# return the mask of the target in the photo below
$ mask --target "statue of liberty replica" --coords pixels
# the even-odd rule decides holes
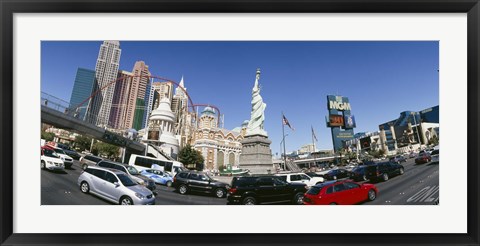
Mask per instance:
[[[242,152],[240,156],[240,168],[250,170],[250,174],[261,174],[274,173],[273,167],[272,156],[270,146],[271,142],[268,138],[268,134],[264,129],[264,123],[265,117],[264,112],[267,106],[264,102],[260,94],[260,88],[259,84],[260,76],[260,69],[257,69],[255,82],[252,91],[252,98],[251,105],[252,103],[251,117],[247,126],[245,138],[241,141],[242,147]]]

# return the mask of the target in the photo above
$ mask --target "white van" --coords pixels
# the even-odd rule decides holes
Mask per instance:
[[[139,170],[141,171],[143,170],[152,168],[169,173],[173,178],[179,171],[185,170],[184,166],[181,162],[175,161],[166,160],[162,160],[152,157],[143,156],[134,154],[130,155],[129,164],[135,167]],[[155,164],[157,164],[153,167],[151,166]]]

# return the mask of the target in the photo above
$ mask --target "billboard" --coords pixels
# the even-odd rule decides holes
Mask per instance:
[[[347,128],[355,128],[356,126],[355,119],[353,115],[345,115],[344,118],[344,127]]]
[[[338,126],[336,127],[341,126],[343,127],[344,125],[344,119],[342,115],[329,115],[329,126],[333,127]]]

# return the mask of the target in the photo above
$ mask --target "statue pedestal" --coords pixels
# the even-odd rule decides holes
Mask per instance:
[[[271,142],[266,136],[260,135],[248,135],[241,141],[242,147],[242,151],[240,157],[239,165],[241,169],[249,169],[251,174],[262,174],[275,173],[270,146]]]

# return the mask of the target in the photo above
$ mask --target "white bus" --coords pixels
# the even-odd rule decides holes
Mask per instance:
[[[143,156],[134,154],[130,155],[129,164],[135,167],[139,170],[141,171],[145,169],[149,169],[154,167],[151,166],[154,164],[158,165],[154,168],[168,173],[173,177],[179,172],[185,169],[183,164],[181,162],[175,161],[166,160],[162,160],[152,157]]]

